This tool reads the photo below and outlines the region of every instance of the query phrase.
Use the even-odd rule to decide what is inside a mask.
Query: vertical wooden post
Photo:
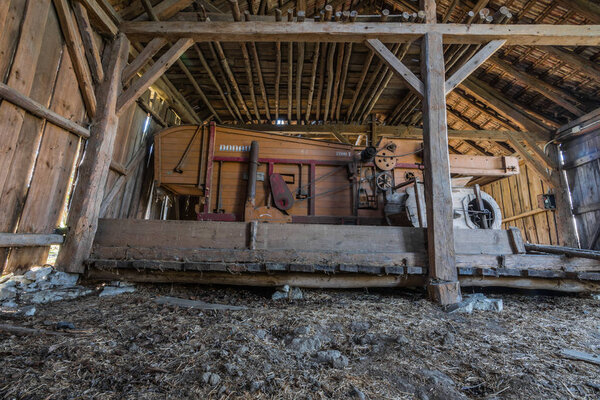
[[[80,273],[84,272],[84,261],[89,257],[97,227],[99,213],[113,152],[118,122],[116,111],[117,98],[121,89],[121,73],[126,64],[129,47],[129,42],[124,34],[119,34],[107,51],[108,61],[104,80],[99,86],[97,95],[98,107],[90,132],[91,135],[86,144],[85,155],[79,169],[76,186],[74,190],[68,220],[68,232],[58,257],[57,262],[57,267],[66,272]]]
[[[442,35],[438,33],[426,33],[421,44],[422,55],[421,59],[422,79],[424,84],[423,113],[424,171],[425,195],[427,222],[427,238],[429,265],[429,280],[428,291],[431,299],[443,305],[453,304],[461,301],[460,287],[457,275],[454,241],[452,199],[449,163],[445,89],[445,74]],[[424,0],[421,7],[427,11],[427,23],[435,23],[435,0]]]
[[[559,149],[558,145],[550,144],[547,148],[549,157],[556,163],[559,169],[551,171],[551,175],[557,176],[555,181],[559,183],[554,189],[556,204],[556,212],[555,212],[558,236],[559,244],[563,246],[578,248],[579,244],[571,208],[571,202],[569,196],[569,188],[563,172],[562,165],[559,155]]]

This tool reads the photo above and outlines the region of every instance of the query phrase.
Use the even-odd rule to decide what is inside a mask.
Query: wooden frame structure
[[[233,17],[205,16],[202,21],[165,21],[190,5],[189,1],[164,2],[156,6],[145,0],[141,2],[143,14],[134,21],[126,21],[104,0],[79,0],[70,5],[67,0],[53,0],[90,123],[89,129],[73,122],[29,98],[27,85],[1,85],[0,97],[87,140],[85,156],[80,166],[70,208],[67,233],[57,264],[66,271],[83,273],[85,260],[90,256],[102,204],[109,169],[127,171],[111,161],[119,118],[150,86],[168,95],[172,107],[184,121],[200,124],[211,118],[219,120],[219,115],[181,57],[190,48],[197,53],[206,69],[207,63],[197,43],[208,43],[220,62],[220,70],[226,78],[221,82],[210,72],[210,79],[219,88],[218,93],[236,120],[262,121],[254,89],[254,72],[268,121],[271,116],[255,42],[273,42],[280,56],[282,42],[300,43],[296,69],[301,73],[305,55],[304,43],[330,43],[329,52],[323,47],[314,49],[309,104],[315,90],[318,57],[332,59],[336,49],[350,57],[352,44],[361,43],[370,49],[372,59],[381,59],[380,71],[384,71],[378,83],[388,82],[393,75],[401,79],[413,94],[394,111],[414,110],[421,101],[423,128],[368,125],[341,125],[298,128],[315,134],[330,133],[340,141],[347,141],[344,129],[374,137],[380,135],[422,135],[425,147],[425,197],[427,208],[428,287],[431,297],[442,304],[456,303],[461,299],[450,206],[449,137],[465,139],[483,138],[508,144],[553,187],[559,189],[565,185],[557,155],[550,157],[538,145],[552,137],[550,126],[560,126],[545,116],[515,109],[496,93],[493,100],[497,113],[489,113],[503,126],[503,130],[449,131],[447,117],[453,113],[446,101],[447,96],[461,85],[458,95],[468,97],[478,107],[477,99],[495,93],[482,82],[467,77],[489,60],[516,77],[525,80],[539,92],[553,92],[546,95],[580,118],[584,113],[577,98],[563,99],[539,79],[531,79],[493,55],[501,46],[600,46],[600,25],[444,24],[437,21],[435,0],[421,0],[422,23],[389,21],[384,13],[376,23],[333,11],[328,5],[318,20],[305,19],[305,5],[299,3],[295,12],[288,12],[288,22],[281,22],[281,12],[275,12],[275,21],[253,20],[248,10],[243,20],[236,0],[231,1]],[[327,63],[327,69],[341,80],[318,83],[319,101],[325,92],[325,119],[334,114],[340,121],[339,112],[347,67]],[[243,61],[250,87],[251,104],[246,102],[226,59],[220,43],[241,42]],[[193,89],[194,96],[199,96],[207,106],[209,117],[201,116],[164,74],[173,64],[178,66]],[[401,60],[409,47],[398,44],[390,50],[384,43],[408,43],[421,42],[420,78]],[[304,114],[301,105],[302,77],[293,82],[288,73],[288,120],[292,115],[292,86],[296,87],[297,118],[310,114],[310,104]],[[458,50],[469,59],[463,64],[449,65],[444,53],[444,45],[471,45]],[[110,39],[102,64],[93,28]],[[564,235],[570,235],[568,226],[569,211],[560,210]],[[581,63],[576,54],[568,54],[569,60],[596,73],[599,69]],[[9,137],[0,150],[9,154],[18,138]],[[287,67],[293,71],[291,43]],[[361,86],[368,73],[368,65],[361,75]],[[531,134],[513,131],[507,128],[516,127]],[[3,187],[8,177],[3,173],[0,178]],[[281,111],[276,106],[273,114],[277,119]],[[280,130],[277,125],[268,125],[269,130]],[[277,91],[282,72],[278,68]],[[470,147],[485,153],[471,142]],[[370,112],[362,109],[361,118]],[[138,41],[148,42],[144,48]],[[2,165],[9,166],[7,157]],[[160,54],[156,62],[151,59]]]

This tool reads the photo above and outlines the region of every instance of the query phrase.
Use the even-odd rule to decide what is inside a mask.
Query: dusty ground
[[[247,289],[164,285],[139,287],[137,292],[110,298],[89,297],[40,306],[35,316],[0,322],[49,330],[59,321],[71,321],[78,331],[60,336],[11,336],[0,332],[0,398],[94,398],[109,399],[220,398],[319,399],[323,398],[420,399],[496,398],[509,399],[600,398],[600,366],[563,358],[557,353],[562,347],[600,354],[600,301],[589,298],[502,294],[488,295],[504,299],[504,312],[475,312],[470,315],[445,313],[418,293],[403,292],[329,291],[304,291],[306,299],[293,302],[270,300],[270,291]],[[151,299],[160,294],[250,307],[243,311],[202,311],[155,305]],[[341,355],[334,361],[325,359],[317,352],[337,349]]]

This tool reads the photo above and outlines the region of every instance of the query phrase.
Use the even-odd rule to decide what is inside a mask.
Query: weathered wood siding
[[[558,245],[556,223],[554,211],[542,211],[538,205],[538,196],[549,192],[549,188],[542,180],[535,170],[526,164],[522,164],[520,174],[485,185],[482,189],[493,197],[499,205],[504,219],[521,215],[534,210],[541,211],[533,215],[524,216],[502,224],[502,228],[507,230],[509,226],[514,226],[520,229],[525,240],[531,243]]]
[[[51,233],[64,221],[68,206],[68,198],[77,177],[77,170],[86,142],[78,136],[35,116],[7,101],[0,99],[0,163],[3,167],[0,172],[0,232],[33,233]],[[66,118],[87,128],[90,122],[56,12],[52,0],[2,0],[0,8],[0,78],[1,82]],[[118,217],[142,217],[145,210],[153,170],[142,168],[152,159],[147,158],[130,171],[131,176],[107,209],[107,215]],[[162,128],[152,121],[144,132],[147,114],[135,103],[121,118],[113,160],[124,166],[143,143],[145,136]],[[26,248],[0,248],[0,270],[4,272],[46,263],[50,247],[30,247]],[[158,98],[151,98],[148,91],[143,98],[149,106],[171,125],[179,120]],[[108,192],[119,175],[111,170],[106,192]],[[104,48],[102,38],[95,36],[100,48]]]
[[[564,163],[563,167],[566,172],[572,199],[573,213],[576,220],[577,230],[582,248],[590,248],[595,236],[600,228],[600,129],[580,137],[575,138],[562,144]],[[600,240],[597,240],[594,249],[600,249]]]
[[[69,192],[72,174],[79,156],[82,142],[79,137],[34,116],[6,101],[0,101],[0,135],[3,143],[17,136],[16,145],[0,155],[11,166],[0,190],[0,231],[26,233],[50,233],[58,226],[63,215],[66,197]],[[0,77],[4,83],[61,115],[85,126],[88,122],[73,67],[62,36],[56,12],[50,0],[10,0],[6,15],[0,15]],[[46,262],[48,247],[12,250],[6,266],[8,270],[33,264],[42,264]],[[0,267],[7,263],[8,251],[3,249],[0,253]]]

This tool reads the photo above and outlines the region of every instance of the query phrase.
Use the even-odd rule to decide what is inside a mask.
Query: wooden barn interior
[[[461,301],[461,287],[486,286],[588,292],[600,290],[600,3],[586,0],[186,0],[5,0],[0,2],[0,259],[3,275],[52,262],[59,270],[79,274],[91,280],[112,280],[342,288],[415,286],[426,288],[431,299],[445,306]]]

